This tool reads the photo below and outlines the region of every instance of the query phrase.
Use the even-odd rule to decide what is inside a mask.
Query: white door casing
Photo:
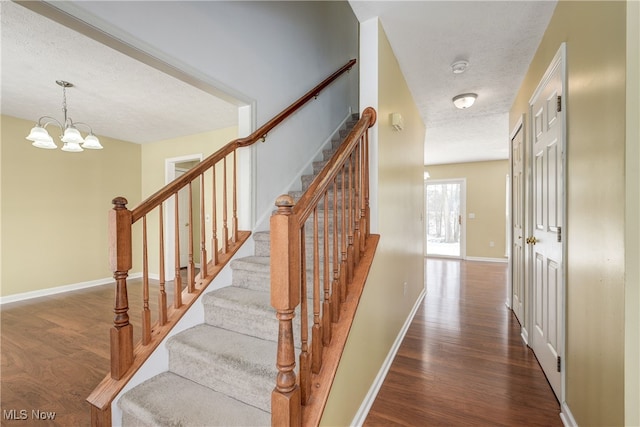
[[[465,215],[466,195],[466,178],[459,178],[457,179],[429,180],[425,182],[425,215],[426,221],[425,234],[425,238],[427,242],[426,249],[427,256],[436,256],[440,257],[464,259],[466,255],[466,219]],[[439,201],[446,206],[448,216],[452,218],[454,215],[458,226],[458,232],[457,241],[449,245],[445,243],[443,248],[438,249],[436,244],[429,244],[430,217],[430,207],[428,201],[429,187],[433,188],[438,187],[442,188],[442,194],[451,197],[455,199],[444,198]],[[451,209],[455,210],[454,206],[458,207],[457,212],[452,211]],[[454,191],[450,191],[453,187]]]
[[[179,223],[180,227],[179,232],[180,260],[180,268],[187,267],[189,260],[189,249],[188,245],[189,241],[189,227],[190,223],[193,219],[189,219],[189,202],[190,204],[188,187],[185,187],[178,191],[178,207]],[[177,178],[183,175],[189,169],[176,168],[175,178]],[[194,199],[197,195],[193,195]]]
[[[525,309],[527,301],[525,290],[525,239],[524,234],[525,228],[524,224],[525,218],[525,195],[524,154],[525,150],[524,139],[524,123],[521,118],[516,126],[510,141],[511,157],[511,212],[512,234],[511,243],[512,247],[510,260],[511,264],[512,299],[512,309],[520,324],[523,331],[523,339],[527,342],[527,337],[525,321]]]
[[[175,266],[175,197],[172,196],[163,203],[164,221],[164,236],[165,240],[164,244],[165,252],[165,278],[167,281],[174,280],[176,271]],[[177,164],[192,161],[202,161],[204,155],[200,154],[196,154],[178,157],[165,159],[165,182],[166,184],[174,180],[178,175],[177,169]],[[183,193],[181,192],[178,197],[179,201],[186,198],[181,197]],[[181,245],[185,239],[179,236]],[[189,228],[184,226],[185,222],[183,220],[181,228]],[[181,254],[186,251],[180,249]]]
[[[564,160],[565,142],[565,101],[563,95],[565,76],[565,45],[563,44],[545,74],[529,103],[530,108],[531,132],[531,174],[532,178],[531,201],[532,206],[531,233],[526,241],[529,251],[532,300],[530,344],[553,390],[560,402],[563,402],[562,360],[564,345],[564,303],[565,299],[564,260],[565,206]]]

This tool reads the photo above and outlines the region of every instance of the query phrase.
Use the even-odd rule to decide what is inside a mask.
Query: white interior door
[[[530,113],[532,132],[532,226],[532,235],[527,240],[531,256],[531,273],[533,300],[531,346],[558,399],[562,401],[561,359],[564,340],[564,279],[562,234],[564,217],[564,167],[563,163],[564,151],[564,119],[562,114],[563,74],[563,49],[561,49],[548,70],[530,102]]]
[[[525,328],[525,303],[526,299],[525,286],[525,251],[524,222],[525,218],[524,211],[524,134],[522,122],[521,122],[511,140],[511,150],[512,168],[511,175],[512,237],[511,264],[512,282],[512,309],[522,327]]]

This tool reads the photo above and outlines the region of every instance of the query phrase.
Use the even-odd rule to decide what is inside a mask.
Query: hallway
[[[560,407],[532,352],[521,340],[519,323],[505,305],[506,296],[507,264],[439,259],[427,259],[427,295],[417,312],[365,422],[365,426],[469,425],[540,426],[562,425],[559,415]]]

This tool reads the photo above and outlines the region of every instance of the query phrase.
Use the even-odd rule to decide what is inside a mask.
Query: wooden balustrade
[[[281,426],[317,425],[328,393],[357,303],[351,302],[350,318],[341,319],[342,304],[347,303],[356,272],[365,259],[369,268],[372,255],[365,252],[372,246],[369,230],[368,130],[376,121],[376,111],[368,107],[347,138],[296,204],[289,196],[281,196],[276,202],[277,210],[271,218],[271,302],[279,322],[277,361],[278,374],[272,396],[272,425]],[[298,304],[301,317],[300,345],[293,342],[293,317]],[[299,379],[295,372],[295,348],[299,348]],[[312,233],[306,234],[307,227],[312,227]],[[333,334],[333,327],[340,334]]]
[[[111,426],[111,403],[166,335],[249,236],[251,232],[238,230],[237,181],[237,150],[264,139],[270,131],[312,99],[355,64],[354,58],[249,136],[232,141],[148,198],[131,211],[126,206],[127,200],[121,197],[113,200],[114,208],[109,213],[110,264],[115,280],[114,322],[110,332],[111,346],[111,371],[87,399],[91,406],[93,426]],[[127,278],[133,264],[133,227],[141,227],[143,300],[140,324],[140,342],[134,347],[134,325],[130,322],[129,303],[127,295]],[[280,332],[283,342],[291,336],[291,321],[294,307],[299,304],[300,290],[297,286],[291,294],[276,294],[278,317],[281,327]],[[281,396],[290,395],[290,400],[300,399],[293,369],[296,361],[287,359],[289,352],[283,350],[279,363],[278,385]],[[165,203],[173,203],[173,218],[175,266],[171,287],[166,280]],[[186,285],[182,283],[180,230],[184,223],[187,228],[187,245]],[[180,217],[179,200],[187,197],[188,212],[185,219]],[[150,303],[152,287],[157,287],[157,305],[155,314]],[[158,232],[150,234],[147,224],[155,221],[159,224]],[[167,286],[172,289],[173,305],[168,307]],[[157,260],[157,271],[151,274],[150,259]],[[200,204],[199,209],[193,209],[195,186],[199,193],[195,198]],[[149,248],[157,243],[157,257],[150,255]],[[199,257],[200,271],[196,273],[196,253]],[[210,225],[206,219],[208,214],[212,220]],[[153,314],[157,321],[152,324]],[[198,223],[199,231],[193,227]]]

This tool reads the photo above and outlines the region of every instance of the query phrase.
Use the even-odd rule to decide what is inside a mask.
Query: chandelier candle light
[[[54,141],[45,128],[52,123],[57,124],[62,131],[61,139],[64,144],[61,150],[69,152],[80,152],[84,149],[104,149],[98,139],[94,134],[90,126],[85,123],[75,122],[67,115],[66,88],[73,87],[73,84],[62,80],[56,80],[56,83],[63,88],[63,107],[64,119],[63,124],[51,116],[42,116],[25,139],[32,141],[32,145],[38,148],[50,149],[54,149],[58,148]],[[89,134],[84,139],[76,127],[78,125],[86,126],[89,130]]]

